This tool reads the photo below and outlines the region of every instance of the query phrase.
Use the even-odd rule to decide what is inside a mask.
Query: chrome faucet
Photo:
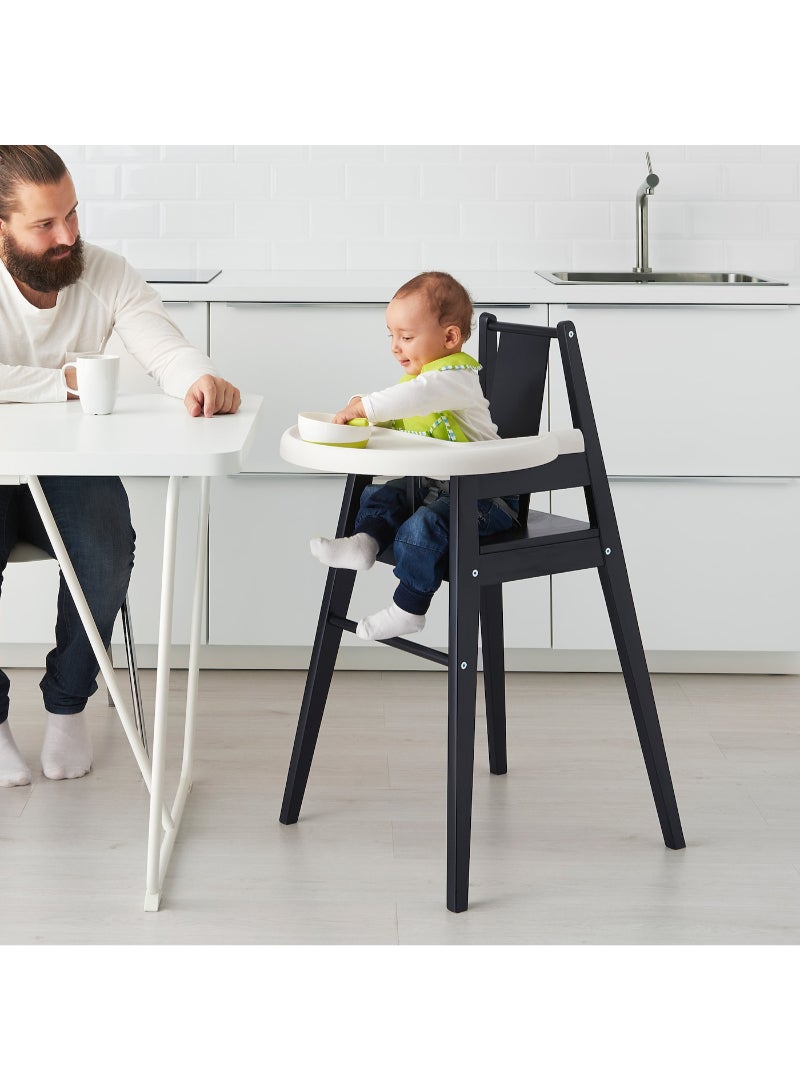
[[[646,156],[648,174],[645,180],[639,188],[636,195],[636,214],[637,242],[636,265],[632,271],[636,273],[648,273],[653,272],[648,263],[649,257],[648,220],[648,199],[659,182],[658,176],[653,173],[649,151]]]

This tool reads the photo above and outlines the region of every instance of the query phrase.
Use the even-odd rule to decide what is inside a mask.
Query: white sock
[[[310,552],[324,564],[330,567],[362,571],[368,570],[374,565],[379,549],[377,541],[367,533],[358,533],[351,537],[331,539],[321,538],[310,539]]]
[[[384,640],[421,631],[425,624],[425,616],[408,613],[392,602],[388,608],[362,619],[357,626],[356,635],[365,640]]]
[[[92,762],[92,742],[83,712],[71,715],[63,715],[47,712],[47,721],[45,738],[41,754],[43,774],[50,779],[66,779],[79,778],[89,772]]]
[[[31,772],[17,747],[11,732],[9,723],[6,719],[0,726],[0,787],[24,786],[31,783]]]

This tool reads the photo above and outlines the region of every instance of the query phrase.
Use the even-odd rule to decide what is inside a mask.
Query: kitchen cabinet
[[[794,420],[800,387],[797,346],[800,342],[800,308],[792,306],[600,306],[550,306],[550,323],[571,319],[576,326],[646,651],[800,652],[800,627],[796,621],[800,581],[793,545],[800,531],[800,437]],[[553,577],[553,647],[557,649],[603,649],[615,646],[595,571]],[[564,385],[553,375],[551,381],[551,426],[566,426],[569,419]],[[553,493],[554,513],[586,518],[580,491]]]

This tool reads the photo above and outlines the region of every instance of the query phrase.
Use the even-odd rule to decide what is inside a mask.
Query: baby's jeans
[[[448,573],[449,523],[450,498],[446,491],[442,491],[442,483],[423,478],[415,496],[416,510],[409,514],[405,479],[392,480],[384,484],[366,486],[362,495],[354,531],[367,533],[377,541],[381,551],[392,544],[396,563],[394,574],[400,582],[394,594],[394,603],[407,612],[421,616],[427,612],[434,594]],[[513,524],[513,518],[492,499],[478,500],[478,536],[485,536],[509,529]],[[518,506],[518,497],[505,497],[504,502],[516,512]]]

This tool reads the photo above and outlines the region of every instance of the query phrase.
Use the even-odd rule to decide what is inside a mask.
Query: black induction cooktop
[[[150,283],[208,284],[219,275],[222,270],[194,269],[148,269],[139,271],[146,281]]]

